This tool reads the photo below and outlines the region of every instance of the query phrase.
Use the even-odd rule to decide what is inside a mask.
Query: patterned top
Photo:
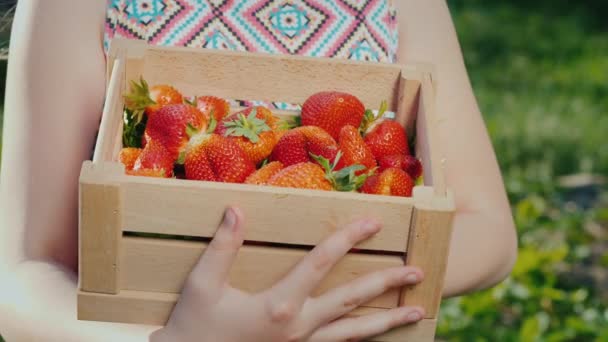
[[[276,53],[323,57],[331,57],[384,62],[396,61],[397,37],[396,13],[390,0],[248,0],[244,1],[230,0],[109,0],[105,29],[104,46],[106,50],[112,37],[119,37],[145,40],[152,44],[166,46],[183,46],[257,52]]]

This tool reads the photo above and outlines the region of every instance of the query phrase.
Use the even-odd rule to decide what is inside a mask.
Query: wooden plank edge
[[[178,299],[178,295],[172,294],[122,290],[119,294],[112,295],[83,291],[79,290],[77,296],[77,320],[84,320],[140,324],[161,326],[167,321]],[[436,325],[436,319],[425,319],[415,324],[399,327],[373,338],[369,341],[382,342],[400,342],[404,341],[427,342],[433,341]],[[383,309],[360,307],[350,314],[354,316],[378,312]]]
[[[202,242],[124,236],[122,240],[122,257],[121,290],[172,293],[179,293],[192,269],[209,244]],[[299,262],[308,254],[308,250],[279,247],[246,245],[241,247],[231,269],[228,282],[234,287],[250,293],[257,293],[266,290],[282,278]],[[333,267],[331,272],[323,279],[312,295],[318,296],[329,290],[345,284],[367,274],[389,268],[403,266],[402,257],[395,255],[382,255],[355,253],[349,253]],[[367,307],[394,308],[399,304],[400,289],[394,288],[363,304]]]

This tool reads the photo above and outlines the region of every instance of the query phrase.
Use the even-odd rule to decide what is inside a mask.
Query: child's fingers
[[[358,243],[370,237],[379,231],[381,227],[377,221],[371,220],[365,220],[352,223],[339,230],[327,238],[318,245],[296,265],[288,275],[270,290],[271,294],[273,300],[283,301],[287,301],[298,306],[302,305],[312,292],[335,264],[354,246]]]
[[[361,277],[349,283],[334,289],[314,299],[310,299],[305,306],[304,311],[304,316],[306,320],[311,322],[312,326],[315,328],[332,321],[347,314],[357,307],[384,293],[392,288],[419,283],[423,277],[422,271],[417,268],[409,266],[395,267],[371,273]]]
[[[200,287],[210,290],[220,288],[223,286],[228,276],[230,269],[239,250],[243,243],[244,236],[244,232],[242,228],[243,222],[243,216],[240,210],[236,208],[228,208],[225,213],[223,221],[220,225],[214,237],[204,252],[199,261],[192,271],[190,278]]]
[[[379,313],[350,318],[341,319],[327,325],[317,330],[310,339],[311,342],[328,342],[351,341],[360,341],[383,333],[393,328],[403,325],[414,323],[420,320],[424,317],[424,309],[419,307],[401,307]]]

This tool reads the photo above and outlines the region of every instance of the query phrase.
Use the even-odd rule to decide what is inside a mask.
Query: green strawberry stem
[[[259,140],[259,135],[263,132],[269,131],[272,129],[267,124],[265,119],[256,118],[257,112],[256,108],[253,108],[248,116],[246,118],[243,114],[239,114],[235,120],[226,122],[224,124],[227,129],[224,136],[242,136],[247,138],[253,143],[257,143]]]
[[[334,171],[342,155],[342,151],[339,151],[334,160],[333,164],[326,158],[310,153],[311,157],[322,166],[326,173],[325,177],[332,185],[335,190],[345,192],[355,192],[364,184],[368,177],[374,174],[376,170],[375,168],[371,169],[366,174],[356,175],[357,171],[365,170],[365,166],[357,164],[344,168],[338,171]]]
[[[189,98],[184,97],[184,103],[190,105],[194,107],[197,107],[198,99],[196,96],[192,98],[194,99],[193,100],[187,99]]]
[[[123,119],[124,124],[122,137],[123,147],[130,147],[141,148],[141,143],[144,132],[146,126],[147,118],[145,115],[139,122],[133,113],[130,109],[124,108]]]
[[[383,117],[383,116],[388,108],[388,104],[386,100],[381,102],[377,115],[375,115],[371,109],[366,109],[363,119],[360,126],[360,134],[365,135],[374,122]]]
[[[287,130],[302,126],[301,125],[301,116],[297,115],[299,116],[293,116],[286,119],[281,120],[278,125],[280,129]]]
[[[140,123],[143,119],[145,110],[148,106],[156,104],[157,103],[150,98],[149,87],[146,81],[141,76],[139,83],[132,80],[130,86],[130,92],[124,96],[125,103],[125,107],[131,111],[133,116],[136,118],[136,123]]]

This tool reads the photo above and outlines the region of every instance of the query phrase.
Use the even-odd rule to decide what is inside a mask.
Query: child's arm
[[[455,194],[457,211],[454,222],[454,231],[449,258],[445,289],[445,296],[451,296],[489,287],[503,280],[510,272],[516,259],[517,249],[516,233],[501,175],[489,137],[471,87],[456,34],[448,8],[444,0],[401,0],[393,2],[397,5],[400,37],[398,56],[401,62],[426,62],[435,64],[438,80],[436,112],[440,118],[438,125],[440,145],[446,160],[446,182]]]
[[[151,329],[124,325],[109,325],[104,323],[76,321],[76,280],[73,272],[76,268],[77,244],[77,194],[79,173],[82,161],[89,158],[103,103],[105,79],[104,72],[105,64],[101,41],[106,1],[38,0],[19,2],[12,32],[7,80],[0,200],[0,313],[0,331],[8,341],[117,341],[131,335],[145,341]]]

